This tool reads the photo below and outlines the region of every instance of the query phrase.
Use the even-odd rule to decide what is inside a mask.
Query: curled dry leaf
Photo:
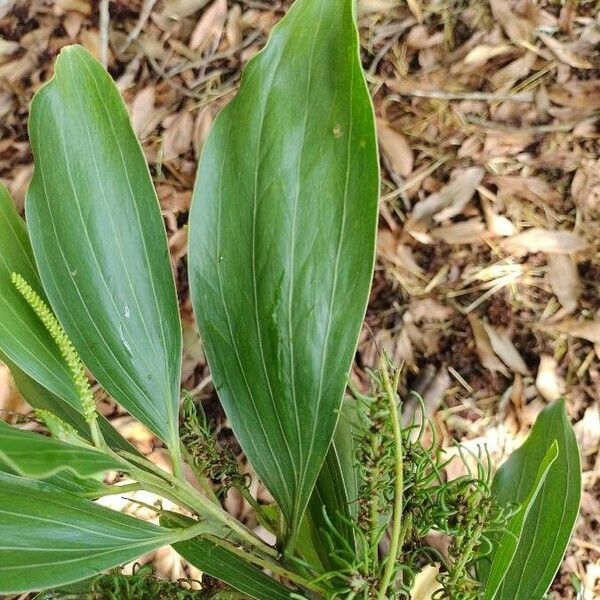
[[[591,69],[595,67],[589,60],[579,55],[567,45],[543,33],[538,33],[539,38],[550,50],[556,57],[557,59],[566,64],[577,69]]]
[[[567,254],[584,251],[588,248],[588,243],[584,238],[574,232],[559,230],[560,231],[537,228],[532,228],[523,232],[504,240],[503,245],[506,251],[544,252],[550,254]]]
[[[382,119],[377,119],[377,128],[379,144],[384,158],[391,171],[400,176],[405,178],[409,176],[413,170],[414,158],[412,150],[405,136],[395,129],[390,126],[388,122]]]
[[[592,111],[600,108],[600,79],[592,80],[576,80],[570,81],[564,84],[550,86],[548,90],[548,95],[551,101],[559,105],[579,109]]]
[[[209,0],[166,0],[162,11],[163,15],[173,19],[179,19],[190,16],[208,4]]]
[[[484,197],[480,190],[481,204],[488,232],[494,236],[507,237],[516,234],[516,227],[507,217],[497,214],[493,209],[490,202]]]
[[[535,383],[537,389],[540,394],[546,401],[551,402],[555,400],[561,396],[564,390],[564,383],[557,373],[557,364],[554,358],[549,355],[541,355]]]
[[[483,322],[484,329],[489,339],[491,346],[495,353],[513,373],[518,373],[522,375],[527,375],[529,371],[523,359],[507,334],[502,332],[485,322]]]
[[[553,292],[558,299],[564,310],[568,314],[576,310],[580,288],[579,277],[575,263],[571,256],[564,254],[547,254],[548,270],[548,279]]]
[[[500,372],[504,375],[509,375],[504,365],[499,359],[495,353],[485,327],[483,323],[474,315],[470,313],[468,320],[472,330],[475,342],[476,351],[482,365],[492,373]]]
[[[581,451],[584,455],[588,452],[593,452],[600,444],[600,406],[596,403],[588,407],[585,412],[583,417],[574,427]]]
[[[512,52],[514,48],[510,45],[506,44],[495,45],[487,44],[479,44],[469,51],[463,60],[463,64],[471,66],[479,66],[484,64],[489,60],[498,56]]]
[[[456,175],[448,184],[438,191],[416,204],[406,224],[407,230],[411,231],[411,226],[419,222],[427,222],[432,218],[437,221],[442,221],[460,214],[471,200],[484,175],[484,170],[479,167],[472,167],[459,171]]]

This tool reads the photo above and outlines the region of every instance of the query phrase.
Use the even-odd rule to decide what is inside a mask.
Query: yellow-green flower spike
[[[81,402],[82,412],[87,422],[92,423],[97,417],[95,402],[83,364],[66,333],[47,305],[20,274],[12,272],[11,281],[15,287],[31,307],[46,328],[57,345],[61,354],[65,361],[75,384],[78,396]]]

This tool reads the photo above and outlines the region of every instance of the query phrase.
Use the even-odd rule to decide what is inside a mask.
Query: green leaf
[[[68,584],[97,574],[101,571],[135,559],[142,554],[168,544],[200,534],[197,526],[181,530],[167,530],[100,506],[43,482],[30,480],[0,472],[0,594],[20,593]]]
[[[190,282],[194,307],[213,377],[222,402],[247,457],[280,506],[287,523],[287,544],[292,543],[331,441],[368,296],[372,273],[377,213],[378,167],[373,111],[361,67],[353,0],[297,0],[281,23],[273,31],[267,47],[247,65],[237,97],[220,114],[205,145],[198,172],[190,221]]]
[[[90,440],[91,436],[88,425],[80,412],[45,388],[29,376],[23,371],[5,355],[0,351],[0,358],[9,368],[16,385],[21,395],[32,407],[45,410],[55,415],[72,427],[85,439]],[[105,441],[112,448],[139,454],[137,450],[115,430],[105,417],[99,414],[98,422]]]
[[[525,443],[516,451],[498,471],[494,479],[492,489],[502,506],[514,502],[524,504],[531,487],[531,481],[555,440],[558,445],[558,458],[554,461],[538,494],[527,515],[516,551],[494,600],[513,600],[517,599],[541,600],[551,584],[560,565],[569,542],[578,513],[581,494],[581,472],[580,457],[574,432],[565,412],[565,400],[561,399],[548,406],[540,413]]]
[[[83,436],[89,439],[89,427],[80,413],[81,405],[74,383],[57,346],[34,312],[10,281],[11,272],[19,272],[45,301],[45,297],[38,275],[24,221],[20,217],[6,189],[0,183],[0,358],[9,368],[20,392],[31,406],[47,410],[71,425]],[[111,447],[130,451],[136,451],[108,422],[104,417],[99,416],[98,421],[105,439]]]
[[[344,401],[332,442],[312,493],[299,535],[297,549],[309,561],[318,557],[318,563],[327,570],[336,571],[339,567],[332,556],[332,551],[351,560],[356,557],[356,552],[354,530],[351,523],[356,514],[356,501],[358,493],[354,464],[355,458],[353,414],[356,408],[353,399],[348,398]]]
[[[250,563],[210,539],[202,537],[196,538],[173,544],[173,548],[188,562],[203,572],[226,583],[235,589],[257,600],[287,600],[290,596],[290,590],[281,584],[272,579]],[[161,525],[168,527],[181,527],[189,524],[191,519],[172,513],[167,512],[161,515]]]
[[[178,428],[177,424],[181,355],[181,330],[173,277],[170,266],[165,232],[156,195],[140,145],[133,132],[126,109],[113,82],[102,66],[81,47],[71,46],[62,51],[56,62],[54,78],[39,91],[32,102],[29,129],[35,162],[35,171],[26,198],[27,223],[36,260],[45,291],[57,316],[84,362],[104,388],[133,415],[150,428],[174,450],[178,450]]]
[[[34,312],[11,282],[11,273],[16,272],[22,275],[38,294],[45,300],[45,295],[40,282],[24,221],[20,217],[5,187],[0,184],[0,348],[9,360],[30,377],[78,410],[80,409],[80,402],[74,385],[66,365],[54,341]]]
[[[495,547],[488,561],[482,563],[482,568],[478,572],[484,591],[482,600],[492,600],[495,596],[514,557],[520,539],[522,534],[525,521],[534,503],[552,465],[558,456],[558,444],[555,440],[551,445],[539,466],[536,475],[529,483],[529,488],[518,510],[512,517],[507,525],[505,532],[493,541]]]
[[[62,471],[67,470],[82,478],[91,477],[108,470],[126,470],[121,462],[91,447],[79,446],[57,440],[35,433],[18,429],[0,421],[0,460],[9,466],[16,472],[23,476],[37,479],[44,478]]]

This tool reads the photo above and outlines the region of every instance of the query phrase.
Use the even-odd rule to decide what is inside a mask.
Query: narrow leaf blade
[[[16,272],[22,275],[41,297],[45,298],[33,256],[25,224],[19,215],[5,187],[0,184],[0,350],[15,364],[30,377],[70,404],[74,408],[79,409],[80,403],[69,372],[52,338],[36,315],[11,282],[11,273]]]
[[[95,575],[101,571],[135,559],[142,554],[182,538],[182,530],[167,530],[97,505],[46,483],[30,480],[0,472],[0,592],[5,594],[26,592],[64,585]]]
[[[102,66],[81,47],[71,46],[62,51],[56,62],[54,78],[38,92],[32,103],[29,128],[36,169],[26,199],[27,221],[34,253],[46,293],[60,321],[83,360],[106,390],[132,414],[145,424],[171,447],[177,447],[177,417],[181,355],[181,331],[173,277],[170,267],[165,233],[156,196],[145,160],[116,87]]]
[[[0,421],[0,461],[6,464],[21,476],[37,479],[45,478],[65,470],[69,470],[76,475],[83,478],[94,476],[108,470],[124,470],[122,463],[106,454],[91,447],[78,446],[47,437],[39,434],[18,429]]]
[[[574,432],[565,412],[565,401],[561,399],[548,406],[539,415],[527,440],[496,473],[492,488],[502,506],[511,502],[523,503],[529,490],[531,474],[535,473],[555,439],[559,452],[527,516],[513,560],[495,597],[496,600],[513,600],[518,597],[530,600],[541,600],[548,589],[560,565],[569,542],[578,513],[581,494],[581,469],[579,452]]]
[[[281,23],[274,30],[267,46],[247,67],[237,97],[221,112],[202,151],[190,222],[190,281],[194,307],[217,390],[246,455],[281,507],[287,523],[286,537],[293,539],[331,441],[368,296],[373,264],[378,190],[378,167],[373,112],[360,63],[352,0],[297,0]]]
[[[285,600],[290,598],[290,590],[283,586],[243,559],[209,539],[204,537],[197,537],[185,541],[173,544],[173,548],[188,562],[205,573],[228,584],[235,589],[256,600]],[[180,527],[190,523],[185,517],[171,513],[164,513],[161,517],[161,525],[168,527]]]
[[[507,530],[502,536],[496,536],[496,546],[490,558],[490,562],[482,563],[486,566],[479,572],[480,580],[484,586],[483,600],[492,600],[495,596],[515,555],[523,530],[526,518],[534,503],[552,465],[558,456],[558,445],[555,440],[551,445],[538,468],[536,476],[530,483],[530,487],[526,494],[520,507],[512,517],[507,526]]]

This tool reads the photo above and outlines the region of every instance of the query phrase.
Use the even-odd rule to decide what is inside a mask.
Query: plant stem
[[[210,537],[216,542],[247,561],[257,565],[307,589],[322,594],[326,593],[323,589],[314,583],[295,573],[287,569],[278,562],[268,559],[264,559],[251,554],[244,549],[237,546],[226,540]]]
[[[102,492],[94,491],[87,492],[78,494],[84,497],[95,498],[112,495],[116,495],[124,493],[133,492],[141,490],[143,488],[137,483],[131,483],[133,484],[117,485],[107,486]]]
[[[275,549],[265,543],[221,507],[200,494],[186,481],[179,480],[166,471],[162,471],[153,465],[153,471],[160,471],[157,475],[133,466],[133,470],[129,469],[132,475],[143,484],[145,488],[165,497],[179,505],[183,505],[201,516],[218,521],[234,532],[239,539],[262,552],[265,556],[277,557],[278,553]],[[151,464],[145,460],[123,451],[122,456],[135,463],[141,464],[145,467]]]
[[[394,501],[392,524],[392,530],[390,538],[390,546],[379,588],[377,600],[385,600],[388,588],[392,579],[401,548],[400,543],[402,528],[403,498],[403,451],[400,422],[398,412],[398,404],[396,398],[396,389],[392,387],[385,357],[382,357],[381,366],[384,388],[389,404],[389,409],[393,432],[395,452],[395,478]],[[394,382],[397,388],[397,376]]]

